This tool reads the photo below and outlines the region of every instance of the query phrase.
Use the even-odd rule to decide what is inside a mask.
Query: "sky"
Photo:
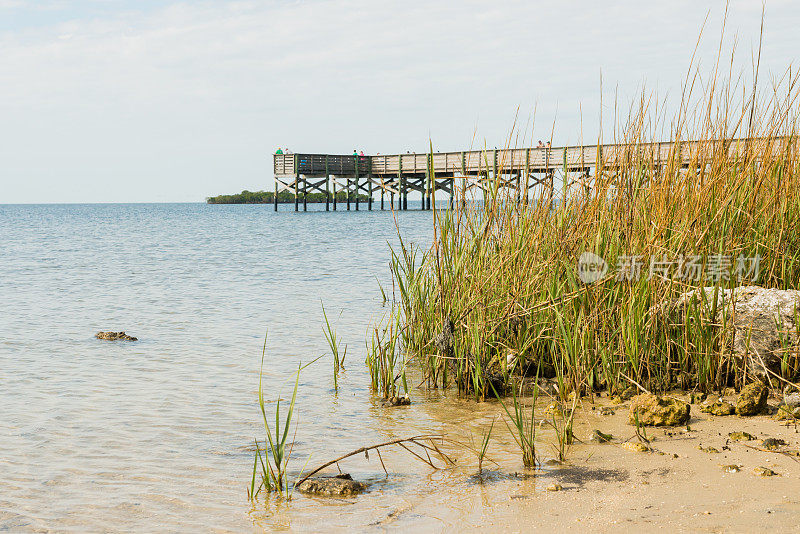
[[[646,88],[668,102],[676,102],[702,28],[697,64],[702,74],[714,70],[726,2],[701,0],[660,2],[575,0],[569,1],[408,1],[356,0],[179,2],[163,0],[0,0],[0,203],[145,202],[196,202],[216,194],[272,189],[271,153],[279,146],[300,153],[394,153],[407,151],[448,150],[502,146],[515,124],[535,140],[552,138],[554,146],[596,141],[602,113],[604,130],[609,129],[615,100],[624,108]],[[767,84],[793,64],[800,49],[800,7],[792,0],[766,0],[760,81]],[[722,48],[737,50],[736,70],[750,76],[752,55],[758,47],[762,1],[731,0]]]

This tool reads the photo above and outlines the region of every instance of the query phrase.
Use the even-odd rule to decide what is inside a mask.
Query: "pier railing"
[[[453,195],[455,177],[465,178],[464,188],[486,188],[482,177],[493,179],[500,177],[503,186],[522,188],[520,177],[525,177],[526,195],[531,184],[540,186],[548,179],[552,188],[553,173],[558,170],[564,174],[575,173],[588,178],[591,169],[614,170],[633,160],[646,162],[654,166],[673,165],[680,167],[701,166],[716,158],[741,158],[749,154],[777,154],[798,142],[797,138],[773,137],[769,138],[743,138],[691,141],[520,148],[471,150],[454,152],[414,153],[366,156],[322,154],[274,154],[274,169],[276,190],[287,189],[298,194],[312,191],[329,192],[331,184],[335,195],[337,185],[350,199],[350,192],[372,194],[377,191],[388,194],[392,200],[397,193],[406,205],[409,191],[419,191],[429,206],[431,191],[442,189]],[[325,177],[324,187],[319,177]]]

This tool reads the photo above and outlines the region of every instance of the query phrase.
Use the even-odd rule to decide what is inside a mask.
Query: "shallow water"
[[[268,400],[290,395],[292,375],[300,362],[308,362],[328,351],[322,332],[321,300],[348,349],[338,395],[333,389],[330,355],[302,372],[297,403],[299,422],[293,468],[317,464],[363,445],[422,433],[459,430],[463,423],[479,424],[474,404],[415,389],[413,407],[385,409],[369,393],[364,344],[369,325],[386,313],[378,284],[380,280],[390,298],[389,243],[397,243],[397,232],[391,212],[317,213],[323,206],[309,206],[313,213],[273,212],[271,206],[210,206],[202,204],[147,205],[82,205],[0,206],[0,289],[4,298],[0,334],[0,530],[246,530],[259,527],[316,530],[322,527],[365,525],[397,516],[395,499],[417,499],[451,484],[464,485],[466,477],[431,470],[405,454],[386,453],[392,476],[386,479],[376,459],[349,462],[352,472],[375,483],[368,497],[352,502],[310,499],[297,495],[290,505],[263,501],[252,509],[245,496],[253,461],[253,439],[264,439],[256,399],[263,333],[269,330],[264,380]],[[432,235],[432,212],[408,211],[396,217],[405,240],[427,245]],[[99,330],[124,330],[140,339],[133,343],[99,341],[92,336]],[[414,524],[414,514],[400,524]]]
[[[773,454],[723,448],[726,432],[711,421],[691,421],[694,430],[656,442],[667,454],[635,455],[613,445],[574,445],[569,465],[532,472],[523,469],[519,451],[501,419],[497,402],[476,402],[414,386],[411,407],[385,408],[369,392],[363,345],[369,325],[387,311],[380,297],[379,280],[391,298],[388,243],[398,241],[391,212],[310,213],[274,212],[270,206],[175,205],[0,206],[0,290],[4,300],[0,320],[0,531],[343,531],[400,530],[431,531],[628,530],[670,525],[676,530],[752,529],[796,525],[800,504],[791,498],[799,475],[791,457],[777,464]],[[296,367],[328,352],[322,331],[321,299],[348,349],[338,393],[334,392],[330,354],[302,371],[296,409],[299,423],[290,471],[315,466],[361,446],[426,433],[440,433],[464,443],[496,421],[485,472],[478,477],[474,456],[461,445],[444,448],[457,460],[455,467],[434,471],[401,450],[383,452],[388,477],[374,454],[342,462],[342,469],[371,484],[367,493],[357,498],[313,498],[296,493],[289,503],[271,497],[251,504],[246,497],[253,461],[253,439],[264,440],[256,399],[263,334],[269,329],[264,381],[267,400],[289,397]],[[576,436],[586,437],[596,425],[623,440],[633,438],[623,406],[613,418],[598,417],[587,403],[576,422]],[[431,212],[411,211],[396,216],[404,238],[427,246],[431,239]],[[771,466],[783,476],[767,480],[724,473],[719,462]],[[97,330],[125,330],[141,339],[134,343],[100,341],[92,337]],[[752,421],[743,429],[797,440],[791,429],[776,435],[774,421]],[[553,455],[554,434],[544,425],[537,436],[540,460]],[[699,442],[723,449],[720,459],[696,451]],[[564,485],[564,492],[544,491],[554,480]]]

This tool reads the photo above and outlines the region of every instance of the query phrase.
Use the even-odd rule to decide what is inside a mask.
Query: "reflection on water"
[[[368,493],[357,499],[321,499],[298,495],[288,504],[269,499],[252,508],[245,497],[252,467],[254,438],[264,439],[256,399],[263,332],[269,330],[264,389],[269,400],[290,394],[292,375],[300,361],[308,362],[327,351],[322,329],[321,299],[349,351],[335,395],[328,357],[302,372],[297,403],[299,421],[293,467],[313,466],[364,445],[425,433],[441,433],[464,442],[481,432],[499,412],[496,403],[480,404],[435,392],[413,391],[411,407],[385,408],[369,395],[363,350],[368,324],[383,314],[378,281],[391,296],[387,242],[396,242],[396,229],[390,212],[311,213],[273,212],[271,206],[215,206],[197,205],[112,205],[0,206],[0,293],[4,298],[0,329],[0,530],[248,530],[256,526],[310,531],[390,526],[435,528],[459,524],[480,524],[498,503],[529,495],[543,484],[533,478],[487,474],[483,483],[475,483],[474,457],[465,450],[453,451],[459,461],[454,469],[434,471],[401,450],[383,453],[390,475],[386,478],[377,459],[354,458],[341,465],[356,477],[373,483]],[[486,466],[520,464],[515,443],[498,420]],[[427,245],[432,235],[430,211],[397,214],[404,238]],[[92,338],[97,330],[124,330],[140,339],[136,343],[104,342]]]

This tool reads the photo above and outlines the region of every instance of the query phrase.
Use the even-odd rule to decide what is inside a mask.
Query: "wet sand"
[[[517,532],[541,531],[644,532],[663,530],[674,532],[749,532],[765,530],[794,530],[800,518],[800,496],[796,491],[800,477],[799,458],[754,449],[767,437],[784,439],[792,451],[800,448],[800,434],[767,416],[745,417],[715,417],[700,413],[694,404],[689,428],[647,428],[653,452],[633,452],[620,445],[627,440],[636,441],[634,427],[627,424],[628,405],[611,405],[602,397],[593,406],[610,406],[616,413],[601,416],[587,399],[578,410],[574,435],[581,440],[570,449],[568,460],[564,465],[553,464],[555,435],[544,426],[537,439],[538,453],[545,465],[539,470],[524,470],[517,447],[499,416],[502,408],[495,402],[476,404],[469,401],[449,399],[386,410],[387,429],[412,422],[415,412],[441,419],[444,432],[453,439],[478,434],[497,416],[489,456],[497,465],[485,461],[483,476],[477,477],[477,463],[472,453],[452,447],[448,450],[458,459],[455,467],[434,471],[398,452],[383,454],[391,475],[369,469],[363,458],[342,466],[356,477],[373,482],[368,492],[360,497],[341,499],[307,497],[298,493],[288,506],[272,503],[251,512],[256,528],[310,531],[322,528],[334,531],[362,530],[467,531]],[[587,440],[595,428],[616,437],[612,443],[592,443]],[[729,441],[728,432],[745,431],[757,437],[753,442]],[[752,471],[759,467],[771,468],[777,476],[762,477]],[[738,472],[726,472],[726,465],[741,466]],[[546,489],[556,483],[563,487],[559,492]],[[713,447],[721,452],[705,452],[699,448]]]

